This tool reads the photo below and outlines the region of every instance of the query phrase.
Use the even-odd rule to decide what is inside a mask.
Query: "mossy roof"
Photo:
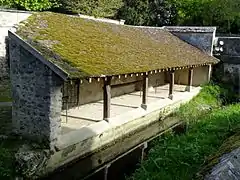
[[[70,78],[96,77],[104,75],[115,75],[150,71],[154,70],[195,65],[218,63],[217,59],[206,54],[200,50],[184,42],[175,36],[163,29],[159,28],[148,28],[120,25],[79,18],[79,17],[47,12],[35,13],[22,25],[18,29],[17,34],[39,51],[46,60],[50,61],[68,74]]]

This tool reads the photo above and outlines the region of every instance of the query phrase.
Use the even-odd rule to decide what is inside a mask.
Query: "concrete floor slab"
[[[69,109],[67,115],[68,113],[68,118],[66,118],[66,111],[62,111],[62,134],[65,134],[94,124],[102,121],[103,115],[103,101],[98,101],[98,102],[82,105],[78,107]],[[111,118],[113,118],[128,112],[135,110],[141,106],[142,99],[141,94],[143,94],[139,91],[112,98],[111,101]],[[150,88],[148,94],[148,104],[153,104],[157,102],[161,104],[164,104],[169,101],[168,97],[168,93],[169,85],[166,85],[155,88]],[[174,85],[174,98],[172,101],[173,104],[177,100],[182,98],[182,94],[187,92],[185,91],[186,87],[185,85]],[[192,90],[196,89],[198,88],[194,86]]]

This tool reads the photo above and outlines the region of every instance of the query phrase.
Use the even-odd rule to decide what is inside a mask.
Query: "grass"
[[[14,179],[15,171],[15,156],[14,156],[17,151],[20,144],[19,140],[13,139],[7,139],[5,140],[1,140],[0,145],[0,179],[4,179],[5,180],[10,179]]]
[[[0,135],[8,134],[8,133],[11,129],[11,116],[12,114],[11,107],[0,107]]]
[[[11,97],[10,82],[6,80],[5,80],[1,82],[0,87],[0,102],[10,102],[12,101]]]
[[[219,149],[225,140],[240,130],[240,104],[234,104],[226,106],[221,106],[222,102],[221,96],[225,93],[219,86],[205,86],[200,94],[187,104],[182,106],[174,115],[186,121],[188,124],[187,132],[180,135],[170,133],[154,141],[152,147],[149,151],[148,157],[140,166],[132,176],[127,179],[142,180],[187,180],[200,178],[196,174],[200,171],[209,156],[218,153]]]
[[[46,12],[42,13],[35,13],[18,29],[17,34],[19,35],[42,53],[45,58],[57,65],[64,71],[68,73],[71,78],[75,78],[92,76],[115,75],[139,72],[147,72],[153,70],[182,67],[188,67],[192,65],[215,64],[218,60],[203,53],[198,49],[184,42],[165,30],[159,29],[148,29],[129,26],[122,26],[114,24],[99,22],[61,14]]]
[[[17,140],[13,139],[7,139],[2,136],[8,134],[11,129],[11,107],[0,107],[0,137],[1,135],[0,142],[0,179],[13,179],[14,171],[14,155],[17,150],[18,142]]]

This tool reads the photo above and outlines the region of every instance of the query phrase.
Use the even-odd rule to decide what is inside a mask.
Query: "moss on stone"
[[[205,175],[209,173],[215,165],[216,165],[221,162],[220,161],[221,157],[225,154],[227,154],[239,148],[240,148],[240,133],[238,132],[237,133],[225,140],[225,141],[221,146],[217,152],[217,153],[214,154],[208,157],[204,165],[198,174],[198,179],[203,179]],[[239,129],[235,130],[235,131],[239,131]]]
[[[196,48],[182,41],[173,35],[163,29],[149,28],[144,28],[129,26],[124,26],[84,19],[77,17],[47,12],[42,13],[36,13],[31,16],[24,25],[20,27],[17,33],[42,53],[45,58],[59,66],[62,70],[68,73],[72,78],[77,77],[81,77],[107,75],[114,75],[148,71],[153,70],[209,63],[214,63],[218,62],[216,59],[205,54]]]

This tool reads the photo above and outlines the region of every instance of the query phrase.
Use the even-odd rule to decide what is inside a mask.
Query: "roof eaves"
[[[58,75],[64,80],[66,81],[68,79],[69,75],[69,74],[64,71],[59,67],[55,64],[45,59],[40,52],[35,49],[35,48],[25,41],[19,36],[13,32],[9,30],[8,33],[9,38],[14,40],[28,51],[34,56],[38,59],[44,64],[47,66],[54,72]]]

